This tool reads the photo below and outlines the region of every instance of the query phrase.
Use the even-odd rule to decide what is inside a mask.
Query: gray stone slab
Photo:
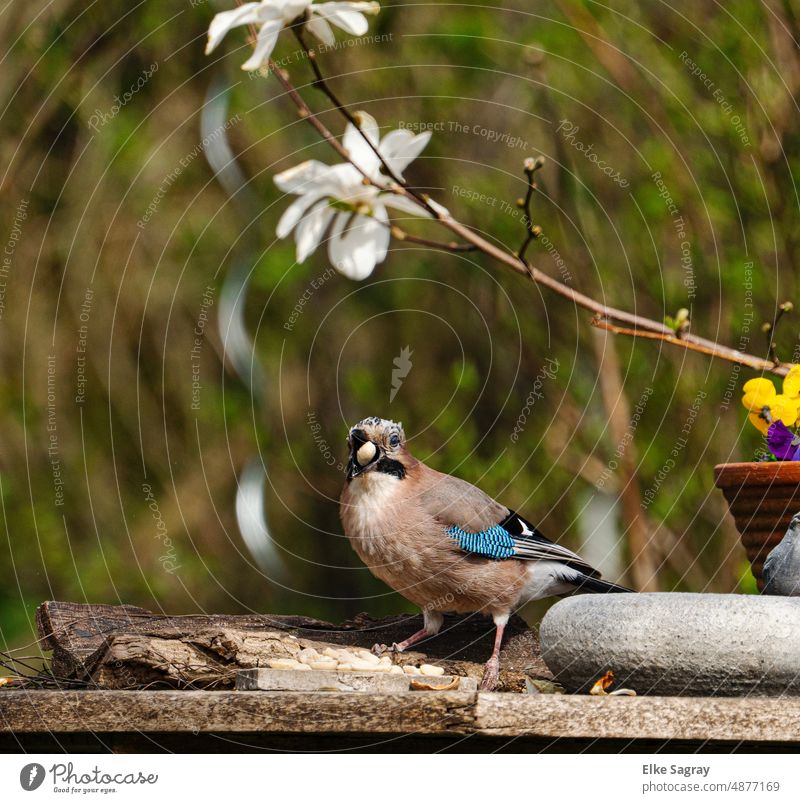
[[[614,671],[618,687],[631,687],[640,694],[696,696],[800,695],[800,599],[746,595],[655,593],[639,594],[582,595],[567,598],[552,606],[541,623],[540,634],[543,658],[558,681],[571,691],[585,691],[608,670]]]

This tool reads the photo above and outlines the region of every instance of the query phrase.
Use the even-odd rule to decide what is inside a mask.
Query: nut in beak
[[[367,441],[356,451],[356,458],[360,466],[366,466],[374,457],[377,451],[377,447],[371,441]]]

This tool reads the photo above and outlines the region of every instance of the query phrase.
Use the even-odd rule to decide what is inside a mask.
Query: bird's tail
[[[582,575],[573,582],[578,593],[635,593],[632,589],[595,577],[586,575]]]

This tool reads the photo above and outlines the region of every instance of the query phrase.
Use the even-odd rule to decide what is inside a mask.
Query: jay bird
[[[344,530],[354,550],[374,575],[422,609],[424,627],[392,648],[400,652],[441,630],[444,612],[461,613],[478,612],[492,616],[496,629],[494,648],[485,668],[481,689],[492,690],[499,679],[499,654],[505,626],[512,611],[528,601],[575,592],[627,592],[631,590],[600,579],[600,574],[572,551],[545,538],[531,523],[468,482],[431,469],[408,452],[402,425],[372,416],[351,427],[348,438],[350,456],[346,471],[346,482],[340,498],[340,514]]]
[[[800,512],[793,517],[786,533],[780,543],[770,551],[764,563],[763,570],[764,587],[763,595],[800,596]]]

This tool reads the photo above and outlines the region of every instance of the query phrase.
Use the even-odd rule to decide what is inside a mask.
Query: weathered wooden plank
[[[470,733],[473,728],[475,693],[439,692],[388,694],[320,692],[290,692],[96,691],[9,691],[0,693],[0,730],[22,733],[203,732],[233,733],[240,732],[305,733],[435,734]]]
[[[660,743],[664,742],[800,744],[800,701],[762,698],[629,698],[552,695],[532,696],[491,693],[431,692],[388,694],[323,692],[311,693],[276,692],[72,691],[8,691],[0,693],[0,731],[21,734],[70,734],[203,733],[304,734],[310,738],[339,734],[366,737],[379,734],[462,735],[476,734],[488,738],[581,741]]]
[[[475,728],[478,733],[488,736],[513,737],[517,736],[574,739],[696,740],[800,743],[800,700],[753,697],[742,698],[622,697],[602,697],[559,695],[505,695],[494,693],[480,693],[476,707]]]

